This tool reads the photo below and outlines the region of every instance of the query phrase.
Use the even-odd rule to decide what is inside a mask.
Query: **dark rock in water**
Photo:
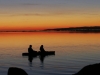
[[[23,69],[14,67],[10,67],[8,70],[8,75],[28,75]]]
[[[100,63],[96,64],[86,66],[79,71],[78,73],[74,74],[75,75],[100,75]]]

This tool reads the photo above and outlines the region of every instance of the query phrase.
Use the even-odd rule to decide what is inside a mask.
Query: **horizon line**
[[[70,29],[70,28],[74,29],[77,28],[75,29],[80,28],[80,29],[83,28],[95,28],[99,27],[100,29],[100,26],[81,26],[79,27],[69,27],[63,28],[65,27],[61,28],[53,28],[40,30],[1,30],[0,32],[43,32],[47,30],[54,30],[59,29],[57,30],[62,29]]]

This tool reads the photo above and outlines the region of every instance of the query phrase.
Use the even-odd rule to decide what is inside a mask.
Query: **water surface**
[[[0,35],[0,75],[7,75],[7,72],[9,67],[18,67],[23,69],[30,75],[71,75],[77,72],[82,68],[87,65],[92,64],[99,63],[100,61],[100,34],[98,33],[66,33],[48,32],[12,32],[7,33],[5,32],[1,32]],[[39,51],[39,49],[40,45],[44,45],[45,50],[50,51],[56,51],[55,56],[51,56],[45,57],[44,62],[45,63],[41,63],[39,57],[33,59],[32,64],[29,63],[28,58],[29,57],[23,57],[22,54],[23,52],[27,52],[28,47],[30,44],[33,45],[33,49],[37,51]]]

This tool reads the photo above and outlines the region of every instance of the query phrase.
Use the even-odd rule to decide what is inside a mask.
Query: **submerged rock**
[[[78,73],[74,74],[75,75],[100,75],[100,63],[97,64],[89,65],[82,68]]]
[[[8,70],[8,75],[28,75],[23,69],[15,67],[10,67]]]

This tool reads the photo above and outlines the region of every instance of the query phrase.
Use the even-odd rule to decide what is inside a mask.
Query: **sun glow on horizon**
[[[88,1],[83,1],[75,0],[77,1],[57,0],[58,1],[51,0],[49,1],[45,0],[39,1],[41,0],[33,1],[21,1],[23,3],[20,3],[20,1],[15,2],[17,1],[8,2],[7,0],[0,2],[0,7],[3,7],[0,10],[0,30],[4,31],[7,30],[39,30],[44,29],[61,28],[73,27],[90,26],[100,26],[100,5],[100,1],[95,2],[94,0],[93,1],[87,0]]]

